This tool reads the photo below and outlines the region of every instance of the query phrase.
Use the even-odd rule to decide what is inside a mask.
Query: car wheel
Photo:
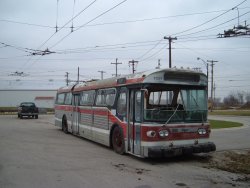
[[[20,119],[23,119],[23,117],[24,116],[20,115]]]
[[[125,146],[123,133],[122,129],[118,126],[116,126],[113,131],[112,136],[112,145],[115,152],[119,154],[124,154],[125,152]]]
[[[38,115],[35,115],[35,119],[38,119]]]

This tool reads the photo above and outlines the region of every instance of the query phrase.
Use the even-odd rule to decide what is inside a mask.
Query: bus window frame
[[[67,92],[69,93],[65,93],[64,102],[65,105],[72,105],[72,100],[73,96],[71,92]],[[68,95],[69,95],[69,99],[67,100]]]
[[[79,104],[81,106],[93,106],[95,104],[95,100],[97,93],[97,91],[95,90],[85,90],[87,91],[83,91],[80,93]],[[92,95],[92,101],[88,103],[82,103],[82,97],[84,93],[91,93]]]
[[[60,105],[64,105],[65,103],[65,99],[66,93],[58,93],[56,99],[56,104]],[[59,96],[62,95],[63,95],[63,99],[61,103],[61,100],[59,103]]]
[[[113,88],[99,89],[96,91],[95,101],[94,105],[95,103],[95,106],[106,107],[113,107],[116,103],[117,93],[117,89],[112,87]],[[107,104],[107,95],[109,94],[113,94],[113,93],[109,92],[112,90],[114,91],[114,99],[113,98],[112,104]],[[98,101],[98,97],[100,94],[100,92],[103,93],[104,97],[104,103],[97,103]]]

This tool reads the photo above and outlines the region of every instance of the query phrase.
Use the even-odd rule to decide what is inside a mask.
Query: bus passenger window
[[[117,103],[117,111],[118,115],[122,116],[126,116],[126,94],[127,93],[123,92],[121,93],[120,93]]]
[[[97,95],[96,104],[97,105],[101,106],[105,106],[105,91],[103,90],[99,90]]]
[[[93,90],[89,91],[85,91],[81,93],[80,100],[80,105],[93,105],[95,95],[95,91]]]
[[[61,93],[57,95],[57,97],[56,104],[64,104],[65,93]]]
[[[116,90],[114,89],[110,89],[106,91],[106,105],[109,106],[113,106],[114,104],[115,99],[116,95]]]
[[[71,93],[67,93],[65,99],[65,104],[68,105],[72,104],[72,94]]]

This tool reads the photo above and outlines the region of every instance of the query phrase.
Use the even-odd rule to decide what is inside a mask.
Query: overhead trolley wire
[[[209,23],[214,20],[215,20],[220,17],[226,14],[231,11],[233,11],[231,10],[239,6],[248,0],[245,0],[243,1],[237,5],[230,9],[226,11],[211,19],[206,21],[201,24],[198,25],[182,31],[180,32],[175,33],[170,35],[171,36],[177,35],[178,36],[180,34],[185,33],[189,31],[193,30],[202,26]]]
[[[238,17],[234,17],[236,18],[233,18],[227,21],[216,25],[202,30],[187,34],[178,36],[178,40],[179,39],[182,37],[183,37],[199,33],[210,30],[225,24],[235,20],[239,18]],[[241,17],[250,13],[250,11],[247,12],[239,16],[240,17]]]
[[[89,4],[83,9],[72,18],[68,21],[61,27],[59,28],[58,32],[61,30],[74,19],[84,12],[86,10],[98,0],[95,0],[93,1]],[[52,34],[46,41],[41,44],[38,48],[39,49],[47,43],[57,32],[56,32]]]
[[[124,0],[122,1],[109,9],[103,12],[97,16],[87,22],[80,26],[74,31],[76,31],[84,27],[88,24],[92,22],[102,16],[114,9],[116,8],[127,1],[128,0]],[[62,38],[60,40],[50,47],[50,49],[54,48],[56,46],[60,43],[70,35],[73,33],[70,33],[68,34]]]
[[[84,27],[90,27],[106,25],[121,24],[126,23],[130,23],[141,22],[159,20],[173,18],[188,16],[198,15],[215,13],[218,12],[227,11],[225,10],[216,10],[212,11],[202,12],[193,13],[189,13],[177,15],[166,16],[149,18],[141,19],[130,20],[118,21],[102,23],[90,24],[89,24]],[[56,27],[48,25],[37,24],[25,22],[16,21],[14,20],[0,19],[0,22],[5,22],[9,23],[20,24],[24,25],[40,27],[47,28],[55,29]],[[249,9],[250,7],[241,7],[243,8],[238,8],[241,9]],[[57,28],[61,28],[61,27],[56,24],[57,26]],[[70,27],[65,27],[65,26],[62,28],[72,28]],[[80,26],[76,26],[73,28],[77,28]],[[58,17],[58,16],[59,15],[55,16]],[[57,17],[56,20],[58,19]]]

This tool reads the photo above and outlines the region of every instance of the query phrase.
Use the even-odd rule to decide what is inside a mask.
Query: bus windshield
[[[164,89],[149,89],[145,92],[144,113],[144,121],[153,122],[165,122],[166,124],[171,123],[181,123],[181,122],[185,123],[206,122],[207,120],[207,92],[205,88],[190,88],[184,87],[186,88],[177,87],[179,88],[173,88],[168,90]]]

